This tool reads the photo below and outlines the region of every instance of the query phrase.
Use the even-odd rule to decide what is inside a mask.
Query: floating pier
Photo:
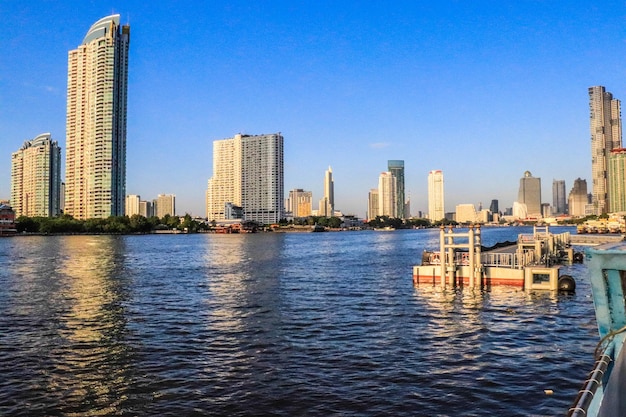
[[[553,234],[549,232],[549,226],[535,226],[532,234],[519,234],[516,242],[506,242],[485,250],[481,245],[481,226],[469,226],[467,232],[457,232],[450,226],[446,229],[443,225],[440,229],[440,251],[424,251],[421,265],[413,266],[413,280],[415,285],[424,284],[439,285],[443,287],[458,287],[482,288],[494,285],[509,285],[531,290],[565,290],[574,291],[575,281],[568,275],[559,276],[560,264],[566,262],[571,263],[575,257],[570,242],[570,233]]]

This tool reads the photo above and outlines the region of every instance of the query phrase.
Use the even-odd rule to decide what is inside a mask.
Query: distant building
[[[497,199],[493,199],[491,202],[489,211],[493,214],[499,214],[499,202]]]
[[[618,148],[611,151],[608,162],[608,173],[609,179],[608,183],[609,187],[608,192],[608,196],[609,206],[608,211],[613,213],[626,211],[626,149],[622,148]]]
[[[473,223],[477,222],[477,214],[474,204],[460,204],[456,206],[456,221],[459,223]]]
[[[440,170],[433,170],[429,172],[428,181],[428,204],[429,210],[428,217],[433,222],[441,221],[442,219],[446,218],[444,196],[444,181],[443,172]]]
[[[17,215],[10,206],[2,204],[0,204],[0,236],[7,235],[11,235],[17,233],[15,221]]]
[[[379,192],[378,188],[374,188],[376,189],[371,189],[368,195],[368,199],[367,220],[371,220],[375,219],[378,215],[379,205]]]
[[[127,195],[125,201],[125,212],[126,216],[131,217],[131,216],[136,214],[140,214],[140,196],[138,195]]]
[[[387,216],[391,218],[398,218],[397,211],[396,180],[397,178],[390,172],[382,172],[379,177],[378,192],[378,211],[377,215],[382,216]]]
[[[405,210],[405,206],[406,202],[405,197],[405,183],[404,160],[388,160],[388,170],[395,179],[396,187],[395,197],[396,213],[395,217],[402,219],[410,218],[410,215]]]
[[[542,217],[541,198],[541,179],[533,177],[530,171],[526,171],[520,180],[520,184],[518,196],[518,203],[526,205],[527,217],[535,217],[540,218]]]
[[[174,216],[176,215],[175,204],[175,195],[171,194],[159,194],[153,202],[154,210],[156,217],[162,218],[167,215]]]
[[[231,138],[213,141],[213,176],[209,179],[206,196],[207,200],[207,217],[209,221],[226,219],[225,204],[229,203],[242,208],[244,220],[267,224],[277,223],[283,218],[284,174],[283,137],[280,133],[263,135],[246,135],[238,134]]]
[[[588,196],[587,191],[587,184],[585,180],[579,178],[574,181],[573,187],[569,194],[568,200],[569,210],[569,215],[576,217],[581,217],[587,215]]]
[[[155,215],[154,210],[154,206],[152,202],[150,201],[140,201],[139,204],[139,214],[147,218],[152,217]]]
[[[318,215],[324,217],[332,217],[334,214],[334,184],[331,167],[329,166],[328,170],[325,172],[324,183],[324,195],[319,204]]]
[[[126,188],[126,144],[128,55],[130,39],[130,26],[120,24],[120,16],[116,14],[101,19],[94,23],[77,49],[69,51],[68,62],[66,135],[65,212],[78,219],[101,218],[124,215]]]
[[[558,180],[554,179],[552,187],[553,203],[552,205],[553,209],[553,214],[567,214],[567,203],[566,186],[564,180]]]
[[[287,206],[286,208],[288,212],[291,212],[293,217],[298,218],[307,217],[312,215],[312,191],[305,191],[302,189],[294,189],[289,192],[289,197],[287,201]]]
[[[596,214],[602,214],[607,212],[610,206],[609,193],[610,176],[608,174],[608,162],[612,149],[622,148],[621,109],[621,104],[619,100],[613,98],[613,95],[602,86],[589,87],[590,124],[592,167],[592,202],[595,208]]]
[[[32,140],[26,141],[18,151],[12,154],[11,175],[11,204],[16,216],[43,217],[49,217],[58,216],[61,211],[61,182],[60,178],[61,160],[61,150],[57,141],[52,140],[50,133],[44,133]]]

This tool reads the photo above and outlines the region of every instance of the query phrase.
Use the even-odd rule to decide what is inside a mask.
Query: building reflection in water
[[[117,413],[121,411],[123,402],[127,398],[125,392],[130,383],[130,357],[132,353],[125,340],[127,331],[125,309],[129,296],[129,284],[124,265],[125,242],[123,237],[109,236],[69,236],[61,239],[59,250],[64,255],[57,267],[57,275],[64,283],[64,304],[59,311],[59,335],[65,342],[56,344],[55,350],[50,353],[50,358],[55,364],[56,369],[51,375],[49,391],[57,390],[62,399],[59,404],[64,404],[63,412],[79,412],[83,409],[98,410],[103,413]]]

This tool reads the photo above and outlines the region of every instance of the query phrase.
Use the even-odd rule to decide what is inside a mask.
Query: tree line
[[[81,220],[75,219],[70,215],[65,214],[58,217],[33,217],[21,216],[16,219],[16,228],[19,233],[81,233],[96,234],[100,233],[117,234],[148,233],[159,230],[168,230],[177,229],[182,231],[195,232],[208,230],[208,226],[203,222],[196,221],[187,213],[182,220],[177,216],[166,215],[161,218],[154,216],[148,218],[137,214],[130,216],[111,216],[107,218]]]

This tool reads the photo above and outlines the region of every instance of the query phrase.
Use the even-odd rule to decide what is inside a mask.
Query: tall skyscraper
[[[609,159],[608,169],[609,183],[608,198],[609,196],[609,212],[613,213],[626,211],[626,149],[620,148],[612,149]]]
[[[493,199],[491,202],[489,211],[493,214],[499,214],[499,202],[497,199]]]
[[[302,189],[295,189],[290,191],[288,200],[287,209],[289,211],[292,213],[293,217],[306,217],[311,216],[312,212],[312,191],[305,191]]]
[[[390,172],[382,172],[379,177],[378,194],[378,215],[383,216],[387,216],[391,218],[397,218],[397,187],[396,180],[398,179]]]
[[[432,222],[440,221],[445,218],[444,188],[444,181],[443,172],[440,170],[433,170],[429,172],[428,181],[428,196],[429,218]]]
[[[567,205],[566,186],[564,180],[553,180],[552,192],[553,196],[553,202],[552,209],[554,214],[563,214],[567,213]]]
[[[587,185],[587,181],[579,178],[574,181],[573,187],[569,194],[568,200],[569,210],[569,214],[572,216],[576,216],[580,217],[586,215],[586,207],[588,203]]]
[[[520,180],[520,184],[518,196],[518,202],[521,204],[525,204],[527,209],[527,215],[530,217],[542,218],[541,197],[541,179],[533,177],[530,171],[526,171]]]
[[[159,194],[153,202],[154,212],[157,217],[162,218],[167,215],[174,216],[176,215],[175,202],[175,195],[171,194]]]
[[[332,217],[334,214],[334,183],[332,175],[332,170],[330,166],[327,171],[326,169],[324,180],[324,197],[320,200],[319,205],[318,215],[325,217]]]
[[[590,121],[592,168],[592,202],[597,214],[606,213],[610,205],[608,192],[610,179],[608,172],[608,162],[611,150],[622,147],[621,112],[621,104],[610,92],[606,92],[603,86],[589,87]]]
[[[263,135],[236,135],[232,138],[213,141],[213,176],[208,180],[207,199],[207,217],[209,221],[226,219],[226,203],[243,208],[243,220],[250,220],[265,224],[277,223],[283,216],[284,180],[284,166],[283,137],[280,133]]]
[[[126,176],[126,134],[128,59],[130,36],[130,25],[120,26],[120,15],[112,15],[101,19],[92,25],[79,47],[69,52],[68,67],[66,138],[65,212],[79,219],[96,218],[105,218],[112,215],[124,215]]]
[[[50,133],[44,133],[30,141],[26,141],[18,151],[12,154],[11,177],[11,204],[17,217],[22,216],[36,217],[34,216],[49,217],[60,215],[61,204],[60,200],[61,192],[60,168],[61,164],[61,151],[57,141],[52,140]]]
[[[396,199],[395,203],[396,205],[396,217],[402,219],[408,218],[410,216],[405,211],[405,183],[404,164],[404,160],[388,160],[388,170],[396,179]]]

